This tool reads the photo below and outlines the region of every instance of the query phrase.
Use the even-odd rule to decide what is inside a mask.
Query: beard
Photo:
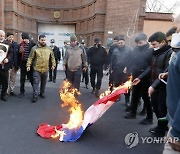
[[[46,46],[46,43],[41,43],[39,44],[43,47]]]

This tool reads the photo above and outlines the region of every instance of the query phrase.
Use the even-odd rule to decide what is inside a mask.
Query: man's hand
[[[178,141],[174,141],[176,140],[172,137],[169,137],[168,140],[170,142],[168,142],[172,149],[176,151],[180,152],[180,142]]]
[[[148,89],[148,94],[150,98],[152,94],[155,90],[151,85]]]
[[[87,67],[84,67],[83,70],[85,73],[87,71]]]
[[[160,79],[158,80],[164,79],[168,77],[168,72],[164,73],[160,73],[158,77]]]
[[[54,70],[55,68],[56,67],[52,66],[51,69]]]
[[[127,71],[127,67],[125,67],[123,71],[123,73],[125,73],[126,75]]]
[[[27,71],[30,71],[30,67],[27,67]]]
[[[139,78],[135,78],[133,81],[132,85],[136,85],[140,83],[141,80]]]
[[[3,61],[4,64],[8,63],[9,61],[6,57]]]

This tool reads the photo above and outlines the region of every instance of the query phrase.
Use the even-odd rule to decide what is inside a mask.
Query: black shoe
[[[154,133],[158,128],[158,126],[155,127],[150,129],[149,130],[150,133]]]
[[[129,113],[124,117],[127,119],[136,119],[136,115],[137,114]]]
[[[95,90],[95,95],[98,99],[99,97],[99,90]]]
[[[19,95],[19,99],[20,98],[24,97],[24,93],[22,91]]]
[[[158,137],[164,137],[166,135],[166,131],[165,131],[158,129],[156,131],[152,133],[153,136]]]
[[[140,120],[140,124],[147,125],[149,125],[153,123],[153,119],[150,119],[147,118],[143,119],[141,122]]]
[[[132,111],[131,110],[131,107],[129,106],[127,107],[126,107],[125,111],[128,112]]]
[[[10,92],[10,95],[16,97],[17,96],[14,92]]]
[[[40,95],[38,95],[42,98],[45,98],[45,94],[44,93],[40,93]]]
[[[145,116],[146,114],[147,113],[143,110],[138,114],[141,116]]]
[[[85,88],[88,89],[89,89],[88,86],[87,84]]]
[[[52,79],[49,79],[48,82],[52,82]]]
[[[7,95],[3,95],[5,96],[1,96],[1,98],[3,101],[7,101],[8,99]]]
[[[37,100],[37,96],[33,96],[32,102],[35,103]]]
[[[53,83],[56,83],[56,79],[53,79]]]

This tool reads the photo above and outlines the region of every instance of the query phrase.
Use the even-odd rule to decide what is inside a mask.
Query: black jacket
[[[58,47],[56,46],[50,46],[53,51],[54,55],[56,61],[60,61],[61,57],[60,51]]]
[[[88,55],[88,64],[96,66],[100,66],[101,64],[101,66],[105,64],[107,64],[107,53],[105,48],[100,45],[99,44],[98,48],[94,46],[90,48],[89,49],[87,57]]]
[[[165,88],[165,84],[160,84],[159,85],[160,81],[158,78],[159,74],[165,72],[165,70],[167,70],[169,63],[169,61],[172,51],[171,47],[168,45],[164,45],[163,47],[155,51],[153,51],[153,55],[152,57],[151,64],[138,78],[142,80],[142,78],[143,80],[146,76],[151,75],[151,79],[152,85],[151,85],[154,89],[161,88],[159,87]]]
[[[0,64],[0,69],[5,69],[3,70],[8,71],[11,67],[11,62],[13,55],[12,49],[10,44],[6,41],[5,41],[2,43],[9,45],[8,53],[7,54],[6,58],[7,58],[9,62],[3,65]]]
[[[19,69],[20,62],[19,64],[20,60],[19,46],[20,45],[16,42],[13,42],[11,46],[13,54],[13,56],[11,62],[12,67],[15,67],[17,69]]]
[[[137,47],[134,48],[130,58],[128,59],[131,63],[130,71],[133,75],[133,78],[136,78],[137,77],[151,65],[152,53],[153,49],[151,48],[149,48],[149,44],[147,42],[147,44],[143,46]],[[151,76],[147,76],[147,79],[151,78],[149,77]]]
[[[123,47],[117,47],[113,49],[113,52],[111,58],[110,69],[113,70],[116,68],[118,68],[119,71],[123,71],[123,70],[126,66],[129,71],[130,63],[130,61],[128,59],[130,58],[132,51],[133,50],[129,47],[125,46]]]
[[[120,47],[116,44],[112,44],[109,50],[108,55],[108,64],[112,63],[111,62],[111,58],[114,51],[115,51],[117,50],[115,49]]]

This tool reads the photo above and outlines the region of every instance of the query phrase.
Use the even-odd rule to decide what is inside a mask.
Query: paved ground
[[[123,99],[119,102],[114,104],[94,125],[89,128],[77,142],[69,143],[62,143],[57,140],[47,139],[42,139],[36,134],[36,130],[39,124],[45,122],[54,125],[66,123],[69,117],[68,118],[67,108],[61,108],[59,103],[61,103],[59,98],[58,89],[63,80],[64,76],[63,72],[58,72],[58,78],[56,84],[50,83],[47,84],[46,96],[45,100],[40,98],[36,104],[31,103],[32,95],[32,90],[29,83],[27,83],[26,93],[23,99],[11,97],[10,96],[8,102],[2,102],[0,99],[0,154],[55,154],[59,153],[66,154],[102,154],[100,153],[109,154],[151,154],[153,153],[158,154],[162,153],[163,148],[163,144],[143,144],[140,142],[135,148],[128,149],[125,144],[124,139],[127,134],[131,132],[138,132],[140,137],[150,136],[148,129],[156,125],[147,126],[139,125],[139,121],[145,117],[139,117],[134,120],[130,120],[124,119],[125,111],[124,112],[125,107],[124,104]],[[82,94],[79,99],[82,102],[84,111],[93,103],[97,100],[90,92],[92,90],[83,88],[83,83],[81,89]],[[106,89],[107,85],[107,77],[105,77],[103,83],[103,89]],[[17,85],[16,92],[18,92],[19,88]],[[16,84],[19,85],[19,82]]]

